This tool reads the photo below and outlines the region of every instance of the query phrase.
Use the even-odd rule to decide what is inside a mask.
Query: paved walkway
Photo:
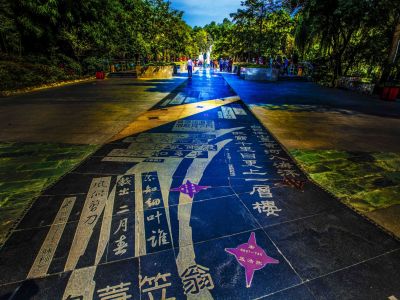
[[[256,116],[292,154],[302,165],[311,177],[349,205],[356,209],[400,238],[400,102],[389,102],[381,101],[378,96],[367,96],[348,91],[323,87],[310,82],[285,81],[281,82],[258,82],[241,80],[236,76],[224,73],[224,77]]]
[[[40,142],[82,144],[102,144],[106,142],[114,135],[124,128],[131,120],[163,99],[186,79],[184,77],[175,77],[170,80],[135,80],[131,78],[127,79],[109,79],[102,81],[91,81],[74,85],[69,85],[0,99],[0,141],[13,142]]]
[[[88,155],[94,152],[98,146],[108,141],[130,123],[132,119],[149,109],[167,96],[187,78],[175,77],[168,80],[109,79],[104,81],[93,81],[33,92],[12,97],[0,98],[0,246],[8,233],[32,200],[36,198],[41,191],[76,166]]]
[[[114,139],[57,183],[43,192],[21,221],[0,252],[0,299],[254,299],[264,297],[268,299],[389,299],[400,298],[400,243],[352,211],[308,180],[286,152],[237,97],[219,75],[202,72],[176,91],[171,99],[164,100],[147,113],[140,116],[145,125],[139,133],[134,121]],[[201,86],[207,86],[207,95],[214,97],[201,96]]]
[[[376,96],[367,96],[348,91],[323,87],[310,82],[285,81],[273,83],[246,81],[234,75],[224,74],[225,78],[242,99],[265,125],[272,131],[288,149],[331,149],[351,151],[366,151],[400,152],[400,102],[383,102]]]

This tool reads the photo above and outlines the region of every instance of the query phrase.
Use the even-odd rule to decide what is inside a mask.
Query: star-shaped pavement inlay
[[[255,271],[264,268],[268,264],[277,264],[280,262],[275,259],[270,257],[266,254],[264,250],[257,245],[256,240],[255,234],[256,233],[252,232],[248,242],[240,245],[236,248],[226,248],[225,251],[235,256],[240,265],[245,268],[246,280],[246,286],[248,289],[251,285]]]
[[[190,198],[193,198],[195,194],[196,194],[202,190],[204,190],[210,188],[210,186],[200,186],[196,184],[191,183],[188,179],[187,182],[179,187],[177,188],[170,189],[170,191],[176,191],[189,195]]]

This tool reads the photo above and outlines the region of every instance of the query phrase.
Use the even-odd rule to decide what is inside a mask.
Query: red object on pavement
[[[96,72],[96,79],[103,79],[101,80],[105,79],[105,72],[103,71],[100,71]]]
[[[381,99],[383,100],[392,101],[396,101],[396,99],[399,93],[400,88],[398,87],[390,86],[386,86],[388,87],[384,87],[382,92],[381,95]]]

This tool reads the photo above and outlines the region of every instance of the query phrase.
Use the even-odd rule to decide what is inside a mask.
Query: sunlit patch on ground
[[[361,212],[368,215],[379,210],[395,208],[400,204],[400,153],[364,152],[354,152],[330,150],[292,150],[291,153],[310,176],[315,181],[346,203]]]
[[[354,111],[344,109],[334,108],[327,106],[316,105],[298,104],[282,104],[278,105],[274,104],[253,104],[249,106],[252,107],[261,107],[268,110],[286,111],[295,112],[333,112],[351,115],[356,114],[356,112]]]
[[[98,147],[93,145],[78,145],[43,143],[0,143],[0,245],[2,244],[9,230],[21,216],[29,206],[33,199],[37,197],[43,189],[52,184],[78,164]]]

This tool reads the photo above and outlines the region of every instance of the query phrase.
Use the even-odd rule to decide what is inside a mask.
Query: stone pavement
[[[15,142],[42,142],[80,144],[103,144],[122,129],[136,116],[147,110],[170,94],[175,88],[184,82],[185,77],[175,77],[170,80],[145,80],[123,79],[109,79],[102,81],[92,81],[73,85],[69,85],[0,99],[0,141]]]
[[[77,165],[88,155],[92,153],[102,144],[110,139],[129,124],[132,119],[147,110],[166,97],[187,78],[175,77],[169,80],[117,80],[93,81],[33,92],[5,98],[0,98],[0,246],[7,234],[29,205],[31,201],[37,197],[43,189],[53,183]]]
[[[0,251],[0,299],[301,299],[386,299],[400,296],[400,243],[368,221],[348,208],[309,180],[279,143],[235,95],[218,74],[202,72],[184,86],[179,87],[169,101],[164,100],[153,108],[153,112],[174,112],[173,121],[160,123],[160,116],[145,114],[142,121],[148,121],[142,131],[131,135],[126,131],[98,150],[82,164],[54,185],[45,190],[24,217]],[[205,85],[212,100],[193,92]]]
[[[400,102],[383,102],[376,96],[367,96],[348,91],[323,87],[310,82],[300,82],[286,81],[271,83],[244,81],[233,75],[224,74],[225,78],[257,117],[279,140],[291,153],[311,177],[315,181],[333,193],[343,201],[400,238]]]

